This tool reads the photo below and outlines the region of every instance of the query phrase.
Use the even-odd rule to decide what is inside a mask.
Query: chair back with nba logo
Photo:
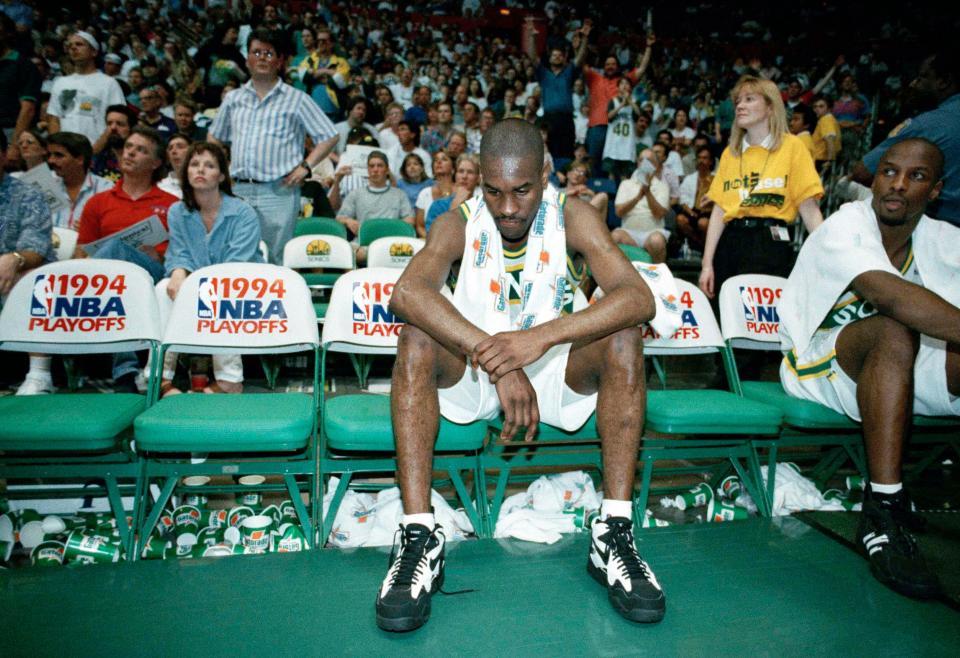
[[[665,437],[650,438],[645,434],[641,451],[643,466],[640,495],[635,501],[638,518],[642,518],[651,492],[653,464],[661,460],[719,459],[714,466],[698,466],[702,472],[709,470],[711,486],[715,487],[720,477],[732,467],[757,504],[762,515],[770,515],[769,495],[761,479],[757,449],[759,439],[777,437],[783,415],[774,407],[745,399],[733,391],[708,388],[666,388],[666,376],[658,371],[665,388],[648,390],[644,432],[654,432]],[[679,298],[663,302],[676,305],[681,315],[681,325],[672,336],[660,336],[648,325],[643,325],[645,354],[649,356],[681,356],[719,353],[731,388],[737,380],[735,363],[730,349],[724,341],[709,302],[704,293],[692,283],[676,279]],[[663,469],[665,475],[674,469]]]
[[[140,267],[123,261],[99,259],[76,259],[48,264],[26,273],[9,294],[0,316],[0,350],[69,354],[130,351],[155,348],[161,337],[161,326],[150,275]]]
[[[403,322],[389,311],[389,303],[395,285],[403,271],[397,268],[371,267],[345,273],[335,284],[322,334],[320,457],[321,481],[327,480],[332,489],[329,505],[323,516],[321,542],[332,533],[336,536],[338,531],[335,525],[338,510],[354,476],[360,473],[391,472],[396,470],[395,444],[391,420],[390,396],[366,392],[327,396],[326,391],[333,388],[328,377],[328,353],[348,353],[364,389],[371,359],[374,355],[391,355],[396,353]],[[441,418],[434,450],[433,470],[446,472],[475,528],[482,528],[480,512],[466,488],[461,472],[470,472],[478,483],[481,479],[478,453],[486,436],[486,422],[480,421],[466,425],[458,425]],[[450,292],[445,288],[441,293],[450,298]]]
[[[163,349],[202,354],[237,354],[284,353],[316,350],[319,343],[319,336],[307,286],[302,277],[288,268],[274,265],[250,263],[227,263],[205,267],[190,274],[184,281],[173,304],[164,334]]]
[[[358,354],[392,354],[396,352],[399,333],[403,325],[402,321],[391,313],[388,307],[393,289],[402,272],[399,268],[371,267],[348,272],[338,279],[331,295],[327,320],[324,324],[321,343],[324,352],[346,352]]]
[[[776,351],[780,350],[778,303],[787,280],[777,276],[758,274],[745,274],[732,277],[723,284],[719,297],[722,333],[724,338],[732,348]]]
[[[230,355],[311,352],[314,358],[312,392],[260,392],[229,395],[173,395],[162,398],[134,422],[137,449],[144,461],[142,495],[136,524],[141,543],[150,536],[170,498],[180,490],[184,475],[276,475],[282,478],[285,494],[292,502],[308,542],[312,547],[320,514],[317,493],[317,410],[319,402],[319,336],[306,282],[292,269],[274,265],[249,263],[226,263],[198,269],[184,280],[170,310],[159,358],[153,362],[153,379],[159,382],[164,353],[171,351],[198,354]],[[190,463],[190,454],[208,455],[203,463]],[[154,483],[161,494],[152,500],[150,490]],[[165,289],[158,284],[155,295],[166,295]],[[269,485],[249,485],[253,492]],[[307,506],[301,498],[304,492],[309,494]]]
[[[368,267],[387,267],[404,269],[410,261],[425,245],[425,240],[418,238],[396,236],[379,238],[373,241],[368,247],[367,260]]]
[[[53,498],[75,496],[76,486],[89,484],[89,496],[106,498],[120,537],[119,544],[129,559],[135,535],[130,530],[128,514],[137,515],[136,499],[132,512],[125,509],[122,491],[131,492],[139,482],[140,464],[129,447],[130,429],[136,418],[147,410],[154,397],[130,393],[99,394],[88,392],[69,392],[50,395],[4,396],[0,400],[0,480],[18,484],[15,495],[27,498]],[[101,259],[79,259],[51,263],[26,273],[10,293],[0,315],[0,349],[66,355],[149,350],[155,360],[162,331],[151,278],[144,269],[127,262]],[[65,482],[72,486],[47,487],[48,482]]]

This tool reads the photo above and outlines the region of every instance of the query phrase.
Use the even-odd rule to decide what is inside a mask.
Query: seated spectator
[[[8,144],[5,132],[0,129],[0,217],[3,223],[3,229],[0,233],[0,304],[12,288],[28,271],[57,258],[51,243],[52,228],[50,212],[41,192],[32,186],[14,179],[5,173]],[[17,395],[29,395],[53,392],[53,386],[50,371],[50,356],[30,355],[30,372],[17,390]]]
[[[461,154],[456,161],[456,168],[453,191],[451,195],[433,201],[425,215],[424,226],[425,233],[429,234],[432,224],[440,215],[458,206],[474,196],[478,189],[481,177],[480,171],[479,156],[472,154]]]
[[[811,157],[815,157],[815,146],[810,131],[816,122],[816,116],[813,110],[808,106],[804,104],[798,104],[793,108],[793,112],[789,121],[789,129],[792,134],[797,136],[810,153]]]
[[[176,132],[187,137],[188,143],[201,141],[205,141],[207,132],[206,128],[200,127],[195,121],[195,117],[197,113],[197,105],[188,99],[180,99],[174,105]]]
[[[624,180],[618,188],[615,203],[615,212],[622,222],[621,227],[613,230],[612,237],[615,243],[642,247],[648,252],[655,263],[665,262],[667,243],[670,234],[664,227],[664,219],[669,211],[670,190],[668,185],[662,178],[664,163],[652,149],[642,151],[638,159],[638,167],[631,178]]]
[[[397,187],[406,193],[412,207],[414,207],[418,196],[422,190],[432,185],[433,182],[426,174],[424,162],[419,154],[412,153],[404,157],[401,167],[400,176],[397,182]]]
[[[445,151],[441,150],[435,153],[432,160],[433,184],[420,192],[414,205],[415,211],[415,226],[418,237],[426,238],[426,214],[433,202],[439,199],[447,197],[453,194],[454,180],[454,172],[453,161]]]
[[[393,149],[387,152],[392,166],[391,171],[396,178],[401,174],[399,169],[407,155],[414,154],[418,155],[424,164],[426,175],[432,177],[431,155],[416,144],[418,136],[413,125],[404,119],[397,124],[396,133],[398,144]]]
[[[675,111],[671,125],[670,132],[673,138],[673,148],[681,157],[686,154],[688,148],[691,144],[696,134],[694,130],[689,124],[689,116],[686,109],[680,108]]]
[[[65,196],[69,199],[69,204],[55,211],[52,216],[53,226],[77,230],[83,210],[88,200],[94,195],[113,187],[114,183],[90,172],[92,157],[92,147],[85,135],[69,132],[60,132],[49,137],[48,144],[48,164]]]
[[[158,86],[150,86],[142,89],[140,93],[141,111],[138,123],[143,126],[154,129],[162,135],[165,140],[178,131],[176,121],[160,113],[163,106],[163,97]]]
[[[132,130],[124,145],[120,163],[122,178],[113,188],[92,197],[87,203],[81,216],[77,248],[73,257],[84,258],[88,256],[84,246],[113,234],[150,217],[156,216],[166,228],[168,208],[177,201],[176,197],[161,190],[155,185],[162,173],[164,150],[162,135],[151,129],[139,126]],[[95,253],[96,257],[124,260],[143,267],[157,282],[164,276],[163,256],[167,247],[166,241],[153,247],[144,245],[137,250],[117,238],[106,242]],[[136,378],[139,373],[139,363],[134,353],[114,353],[113,358],[113,377],[115,391],[137,393]]]
[[[386,105],[384,113],[385,119],[383,123],[377,126],[378,130],[378,141],[388,154],[399,146],[400,142],[398,134],[399,125],[403,120],[404,111],[401,104],[393,102],[391,102]],[[380,88],[388,94],[390,93],[388,88],[381,86]]]
[[[334,124],[334,129],[338,132],[339,138],[335,151],[338,156],[342,154],[346,148],[347,144],[347,139],[351,131],[355,129],[362,128],[366,130],[371,136],[376,136],[379,132],[376,127],[370,124],[365,121],[368,105],[368,101],[364,98],[359,96],[350,99],[346,105],[347,118],[343,121]]]
[[[691,147],[686,154],[682,158],[682,162],[684,174],[683,178],[693,173],[697,168],[697,155],[700,149],[704,147],[709,147],[710,143],[709,137],[703,133],[697,133],[693,140]]]
[[[105,114],[106,129],[92,146],[95,155],[91,167],[94,174],[115,182],[120,179],[120,159],[126,139],[130,136],[131,129],[137,124],[137,117],[133,110],[124,105],[114,105],[107,108]]]
[[[561,190],[569,197],[575,197],[588,202],[599,211],[602,219],[606,222],[609,198],[605,192],[596,192],[587,185],[591,168],[589,163],[584,161],[574,161],[569,166],[565,177],[567,185]]]
[[[661,177],[663,181],[667,183],[670,191],[670,206],[676,205],[679,200],[680,190],[680,181],[683,174],[678,175],[675,171],[664,164]],[[661,142],[654,144],[651,148],[659,161],[664,163],[669,162],[669,156],[677,154],[669,150],[668,146]]]
[[[165,266],[168,277],[167,294],[174,300],[183,282],[191,272],[210,265],[237,262],[264,262],[258,248],[261,237],[258,215],[252,207],[233,195],[227,160],[223,149],[213,144],[198,142],[189,147],[182,159],[187,165],[179,170],[183,200],[170,207],[168,220],[170,237]],[[213,355],[214,382],[205,389],[205,393],[241,393],[243,386],[243,369],[240,355]],[[161,397],[182,392],[173,385],[177,355],[169,352],[165,356],[160,393]]]
[[[398,188],[389,186],[389,162],[387,157],[382,151],[372,151],[367,159],[368,178],[365,186],[352,191],[344,200],[336,218],[358,237],[361,224],[368,219],[379,218],[390,218],[402,220],[410,225],[414,225],[414,214],[406,194]],[[360,247],[357,251],[357,263],[365,263],[366,247]]]
[[[676,176],[678,180],[684,175],[682,160],[681,156],[674,148],[674,138],[671,130],[665,129],[658,132],[656,143],[662,144],[665,147],[666,159],[664,163],[665,168]]]
[[[441,101],[436,105],[437,119],[435,125],[432,125],[424,130],[420,142],[423,149],[432,154],[442,149],[447,151],[453,130],[453,112],[452,103],[445,101]],[[465,150],[466,144],[464,139],[463,147]]]
[[[677,228],[680,234],[689,241],[689,246],[702,251],[709,221],[709,217],[714,205],[707,195],[714,176],[715,159],[711,149],[704,145],[697,149],[696,170],[684,178],[681,184],[679,202],[680,210],[676,215]]]
[[[166,147],[166,152],[168,175],[157,183],[158,188],[178,198],[182,198],[181,181],[181,172],[185,159],[186,154],[191,144],[190,140],[183,134],[174,134],[169,140]]]
[[[32,129],[28,129],[21,132],[16,141],[20,156],[24,163],[24,171],[30,171],[36,167],[45,165],[47,157],[47,141],[39,131]]]

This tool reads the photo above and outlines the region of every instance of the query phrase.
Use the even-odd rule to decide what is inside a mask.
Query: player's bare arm
[[[870,271],[855,277],[852,286],[862,297],[870,302],[881,314],[892,318],[920,333],[956,344],[960,344],[960,310],[935,293],[923,287],[902,279],[891,273],[879,271]]]

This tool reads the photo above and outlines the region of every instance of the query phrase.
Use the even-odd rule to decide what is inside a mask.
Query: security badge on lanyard
[[[786,242],[790,239],[788,230],[785,226],[778,224],[769,226],[773,241]]]

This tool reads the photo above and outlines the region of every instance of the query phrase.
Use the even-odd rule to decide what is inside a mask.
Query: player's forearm
[[[475,346],[489,335],[471,323],[459,313],[450,300],[425,282],[400,278],[392,293],[389,307],[391,311],[406,322],[415,326],[428,334],[447,348],[465,355],[471,354]]]
[[[854,279],[854,288],[870,302],[880,313],[893,319],[920,333],[956,344],[960,344],[960,310],[932,291],[904,280],[888,272],[868,272]]]

